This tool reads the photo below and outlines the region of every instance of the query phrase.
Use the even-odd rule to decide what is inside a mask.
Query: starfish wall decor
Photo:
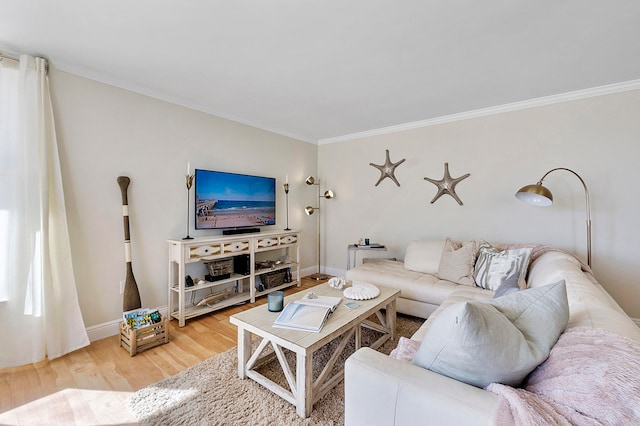
[[[449,172],[448,163],[444,163],[444,176],[441,180],[436,180],[425,177],[424,179],[434,184],[438,187],[438,191],[435,196],[431,201],[431,205],[437,200],[444,194],[447,194],[454,198],[458,203],[460,205],[464,205],[460,199],[455,192],[455,186],[461,181],[465,179],[471,175],[468,173],[464,175],[457,178],[452,178]]]
[[[389,155],[389,151],[387,148],[386,153],[386,162],[382,165],[377,165],[371,162],[370,165],[378,169],[381,173],[380,177],[374,186],[378,186],[383,179],[388,177],[395,182],[399,188],[400,185],[394,174],[396,169],[399,165],[405,161],[405,159],[400,160],[396,163],[391,163]]]

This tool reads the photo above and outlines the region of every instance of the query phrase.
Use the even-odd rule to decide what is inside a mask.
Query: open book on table
[[[341,297],[319,296],[311,298],[307,294],[304,298],[288,303],[275,321],[273,326],[277,328],[283,328],[317,332],[321,330],[327,319],[341,302]]]

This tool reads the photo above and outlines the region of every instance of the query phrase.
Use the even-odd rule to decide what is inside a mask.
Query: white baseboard
[[[119,334],[119,325],[122,320],[119,319],[86,328],[87,333],[89,337],[90,342],[92,342]],[[329,274],[334,276],[343,277],[346,271],[342,269],[332,268],[324,268],[323,273]],[[317,271],[317,267],[311,267],[301,270],[301,276],[309,276]],[[166,316],[168,312],[168,307],[167,306],[159,308],[159,309],[162,314]],[[640,328],[640,319],[636,318],[631,318],[634,323]]]
[[[86,329],[90,342],[92,342],[106,338],[115,335],[119,334],[119,323],[122,322],[122,319],[116,320],[94,326],[88,327]]]
[[[300,276],[303,277],[311,275],[317,272],[317,266],[311,266],[313,267],[309,267],[302,269],[300,269]]]
[[[122,322],[122,318],[100,324],[95,326],[87,327],[86,329],[90,342],[92,342],[120,334],[119,324]],[[168,311],[168,307],[164,306],[159,308],[160,313],[165,316],[167,315]]]
[[[326,274],[338,277],[344,277],[346,273],[346,271],[345,269],[335,268],[324,268],[324,273],[326,273]]]
[[[116,319],[108,322],[85,328],[89,337],[90,342],[92,342],[113,336],[119,334],[119,325],[122,321],[122,319]],[[301,277],[311,275],[317,271],[317,267],[309,267],[300,270]],[[161,314],[166,316],[168,313],[168,306],[164,306],[159,308]],[[322,271],[325,273],[336,275],[332,272]]]

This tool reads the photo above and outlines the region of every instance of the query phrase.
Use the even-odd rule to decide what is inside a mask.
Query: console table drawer
[[[221,248],[219,244],[212,244],[210,245],[205,245],[189,247],[187,253],[187,260],[194,260],[206,258],[216,255],[221,254]]]
[[[256,244],[258,248],[262,248],[275,246],[279,244],[278,238],[260,238],[262,239],[258,239]]]
[[[236,241],[228,243],[223,243],[223,253],[235,253],[250,252],[250,241],[246,240],[247,241]]]
[[[296,235],[287,235],[289,236],[285,236],[280,239],[280,244],[292,244],[297,242],[297,240],[298,240]]]

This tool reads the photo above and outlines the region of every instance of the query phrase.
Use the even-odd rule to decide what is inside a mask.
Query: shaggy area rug
[[[344,425],[344,383],[340,383],[315,404],[310,417],[302,420],[296,413],[295,407],[250,379],[240,380],[237,374],[237,346],[175,375],[139,390],[130,397],[127,403],[142,425]],[[396,338],[385,343],[378,351],[388,354],[394,349],[400,336],[410,337],[425,320],[398,315]],[[280,384],[287,383],[276,359],[260,367],[261,373]],[[314,353],[314,376],[319,373],[332,352],[331,348],[338,344],[337,340]],[[362,336],[364,345],[380,336],[373,331],[363,328]],[[353,340],[337,366],[344,366],[344,359],[353,352]],[[286,356],[293,369],[295,365],[294,353]]]

